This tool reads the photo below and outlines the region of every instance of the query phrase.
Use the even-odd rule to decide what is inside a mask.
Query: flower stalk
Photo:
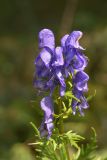
[[[64,127],[63,118],[61,117],[59,117],[58,126],[60,135],[61,134],[65,133],[64,132]],[[58,114],[61,114],[62,112],[62,106],[61,97],[59,97],[58,100]]]
[[[58,123],[59,133],[62,134],[64,133],[64,124],[63,117],[60,117]],[[63,108],[62,104],[61,97],[58,97],[58,111],[60,115],[62,112],[62,108]],[[67,157],[67,160],[71,160],[69,154],[68,146],[64,144],[65,149]]]
[[[69,34],[67,34],[61,38],[61,42],[60,46],[55,47],[55,39],[54,35],[52,31],[48,29],[44,29],[39,32],[39,46],[40,52],[36,59],[35,60],[35,68],[36,66],[34,77],[34,85],[37,89],[43,93],[44,93],[44,97],[41,100],[40,104],[41,108],[44,113],[44,116],[41,125],[39,129],[40,133],[40,137],[46,138],[47,141],[50,142],[50,140],[53,136],[55,138],[52,143],[54,144],[54,150],[58,149],[62,152],[64,151],[63,155],[66,157],[66,160],[70,160],[71,158],[70,157],[68,148],[67,143],[71,144],[73,140],[71,142],[72,136],[72,131],[67,133],[66,135],[64,132],[64,124],[63,119],[68,117],[71,113],[75,115],[78,110],[80,114],[80,115],[84,115],[84,109],[87,109],[88,107],[87,99],[85,98],[84,93],[88,91],[88,88],[87,83],[89,79],[89,77],[84,71],[88,63],[88,58],[81,52],[85,49],[79,44],[79,40],[82,36],[83,35],[81,31],[74,31]],[[60,93],[57,93],[58,97],[54,99],[52,95],[56,92],[53,91],[58,87],[58,92]],[[54,102],[57,102],[58,115],[55,114],[54,107]],[[59,130],[58,135],[52,134],[54,128]],[[72,77],[69,82],[70,88],[69,86],[69,90],[67,86],[69,76]],[[77,149],[79,154],[79,149],[78,145],[74,142],[73,144]],[[45,93],[49,94],[47,95],[47,97]]]

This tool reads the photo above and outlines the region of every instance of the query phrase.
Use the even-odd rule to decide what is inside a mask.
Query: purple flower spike
[[[72,87],[73,89],[72,91],[73,95],[78,99],[72,99],[72,106],[73,114],[76,114],[76,109],[77,107],[81,115],[84,115],[83,110],[89,107],[85,97],[84,96],[84,92],[88,92],[88,88],[87,83],[89,79],[89,77],[84,71],[84,70],[88,63],[88,59],[82,52],[81,54],[81,50],[85,50],[80,46],[79,41],[79,40],[82,36],[83,35],[81,31],[74,31],[70,34],[67,34],[61,38],[61,46],[57,47],[55,47],[55,40],[54,35],[52,31],[48,29],[44,29],[39,32],[38,38],[39,36],[39,44],[40,52],[38,56],[35,61],[35,66],[36,68],[34,76],[34,86],[39,90],[43,92],[47,92],[49,96],[45,97],[41,100],[41,107],[44,113],[44,116],[40,129],[41,136],[47,136],[48,139],[51,136],[53,127],[54,127],[53,122],[53,113],[54,113],[52,101],[51,97],[55,88],[55,87],[59,86],[60,88],[60,96],[64,96],[66,88],[66,79],[71,73],[73,82]]]
[[[79,50],[84,50],[83,47],[82,48],[79,44],[79,40],[82,36],[83,35],[81,31],[73,31],[69,36],[66,41],[65,45],[67,46],[65,47],[72,46],[72,48],[81,49]]]
[[[40,31],[39,34],[39,48],[49,47],[52,51],[54,51],[55,45],[55,40],[54,35],[52,31],[48,29],[44,29]]]
[[[79,71],[79,73],[78,71],[73,80],[73,82],[76,88],[80,91],[87,92],[88,91],[87,82],[89,80],[89,76],[84,72],[83,71]]]
[[[41,107],[44,112],[44,118],[41,125],[40,130],[41,136],[48,135],[48,138],[51,136],[53,127],[54,127],[53,122],[53,113],[54,113],[52,101],[51,97],[44,97],[41,101]]]

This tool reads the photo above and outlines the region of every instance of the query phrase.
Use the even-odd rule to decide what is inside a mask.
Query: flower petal
[[[61,46],[63,49],[64,55],[66,52],[66,48],[65,43],[69,35],[67,34],[61,38]]]
[[[83,96],[81,96],[81,101],[82,102],[78,103],[78,108],[81,115],[84,116],[84,114],[83,109],[87,109],[89,106],[85,97]]]
[[[46,67],[45,64],[41,58],[40,55],[36,58],[35,63],[36,70],[35,75],[39,78],[47,77],[49,74],[50,73],[49,68]]]
[[[60,70],[58,69],[56,69],[56,75],[61,85],[60,91],[60,95],[63,96],[64,96],[66,88],[66,86],[64,78]]]
[[[87,66],[89,59],[88,61],[88,57],[87,57],[83,54],[78,51],[77,52],[76,57],[76,61],[74,62],[73,67],[78,70],[85,70],[83,69]]]
[[[64,61],[62,52],[62,48],[60,47],[56,47],[55,52],[55,58],[56,60],[53,64],[53,66],[60,66],[64,65]]]
[[[34,82],[34,86],[39,89],[42,90],[47,90],[48,88],[48,87],[45,81],[41,80],[35,80]]]
[[[53,75],[51,78],[47,83],[47,85],[50,90],[50,96],[52,96],[53,90],[54,92],[55,84],[55,77]]]
[[[46,96],[48,97],[44,97],[41,101],[41,107],[45,114],[45,122],[48,122],[48,120],[50,117],[54,112],[53,107],[52,100],[50,96]]]
[[[55,46],[55,40],[54,35],[52,31],[48,29],[44,29],[39,32],[39,37],[38,35],[39,39],[39,48],[49,47],[52,51],[54,50]]]
[[[67,50],[65,57],[65,67],[68,67],[70,64],[73,58],[76,53],[76,50],[73,48],[69,47]]]
[[[49,68],[52,57],[51,53],[49,52],[48,51],[45,47],[44,49],[42,49],[41,53],[40,51],[40,56],[46,67]]]
[[[65,47],[65,43],[69,35],[70,34],[68,34],[64,35],[61,39],[61,46],[64,47]]]
[[[78,71],[80,72],[77,72],[73,80],[74,85],[75,85],[78,90],[86,92],[87,90],[88,92],[87,81],[89,80],[89,76],[84,72],[82,71]]]
[[[79,55],[75,55],[72,61],[72,65],[74,69],[79,70],[84,70],[84,69],[87,65],[87,58],[86,60],[85,56],[78,54]]]
[[[41,125],[40,130],[42,136],[44,131],[45,134],[47,130],[48,134],[48,138],[51,136],[53,127],[54,126],[53,123],[53,113],[54,113],[52,100],[51,97],[47,96],[49,97],[44,97],[41,101],[41,107],[44,112],[44,118]]]
[[[73,95],[78,99],[80,99],[81,95],[82,97],[82,92],[76,89],[78,88],[74,87],[73,90]],[[76,106],[78,105],[78,101],[74,99],[72,99],[72,108],[74,116],[76,113]]]
[[[89,106],[85,97],[83,96],[81,96],[81,103],[78,105],[80,108],[87,109]]]
[[[73,31],[69,36],[66,41],[66,46],[72,46],[74,48],[84,50],[79,44],[79,40],[82,36],[84,34],[80,31]]]
[[[80,100],[80,102],[76,101],[78,100],[73,99],[72,102],[72,108],[74,116],[76,113],[76,107],[78,107],[79,111],[82,116],[84,115],[83,110],[83,109],[87,109],[89,106],[86,99],[83,95],[83,92],[78,90],[78,89],[74,87],[73,92],[74,96]]]

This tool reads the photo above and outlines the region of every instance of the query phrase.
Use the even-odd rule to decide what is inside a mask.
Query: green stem
[[[67,155],[67,159],[70,160],[71,160],[70,157],[69,153],[68,146],[65,146],[66,153]]]
[[[64,133],[64,124],[62,116],[59,120],[58,129],[59,127],[59,133],[62,134]],[[62,106],[61,97],[59,97],[58,100],[59,103],[57,104],[59,104],[58,109],[60,115],[62,112]],[[66,154],[67,156],[67,160],[70,160],[69,152],[68,147],[69,146],[65,145]]]
[[[63,118],[61,116],[58,122],[59,133],[62,134],[64,133],[64,131]],[[58,113],[61,114],[62,112],[62,106],[61,101],[61,97],[59,97],[58,100]]]

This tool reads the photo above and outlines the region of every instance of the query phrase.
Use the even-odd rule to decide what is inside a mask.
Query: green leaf
[[[69,101],[69,102],[68,106],[71,107],[72,101],[72,99],[67,100]]]
[[[68,82],[68,86],[69,84],[70,88],[72,88],[72,84],[69,80]]]
[[[91,95],[87,97],[87,101],[93,100],[91,99],[94,98],[96,95],[96,90],[95,90],[93,95]]]
[[[73,158],[74,160],[78,159],[78,158],[80,154],[80,150],[81,152],[79,145],[78,147],[78,142],[84,139],[82,136],[78,135],[77,134],[72,132],[73,131],[68,131],[65,135],[69,142],[70,142],[71,146],[75,147],[77,150],[77,151],[74,155],[73,153]]]
[[[73,95],[71,91],[67,91],[67,93],[66,91],[64,96],[67,97],[69,97],[74,99],[78,101],[79,102],[81,101]]]
[[[42,146],[44,144],[41,142],[36,142],[34,143],[28,143],[28,145],[38,145]]]
[[[65,145],[62,138],[62,141],[59,145],[59,150],[60,156],[60,160],[67,160],[67,156],[65,148]]]
[[[34,130],[37,136],[40,138],[40,133],[36,126],[33,122],[30,122],[30,123]]]
[[[68,109],[66,113],[69,115],[72,113],[72,108],[71,107],[69,108]]]
[[[96,136],[97,138],[97,136],[94,128],[90,128],[92,129],[92,133],[93,133],[90,139],[89,143],[85,144],[87,145],[82,145],[81,148],[80,156],[79,156],[78,160],[84,160],[82,159],[89,160],[95,160],[96,155],[95,152],[97,147],[96,143],[97,144]]]
[[[72,80],[72,74],[70,72],[68,73],[71,80]]]
[[[65,112],[67,109],[65,104],[62,100],[63,111]]]
[[[57,144],[55,140],[51,138],[50,139],[51,143],[52,142],[54,150],[55,151],[57,147]]]

